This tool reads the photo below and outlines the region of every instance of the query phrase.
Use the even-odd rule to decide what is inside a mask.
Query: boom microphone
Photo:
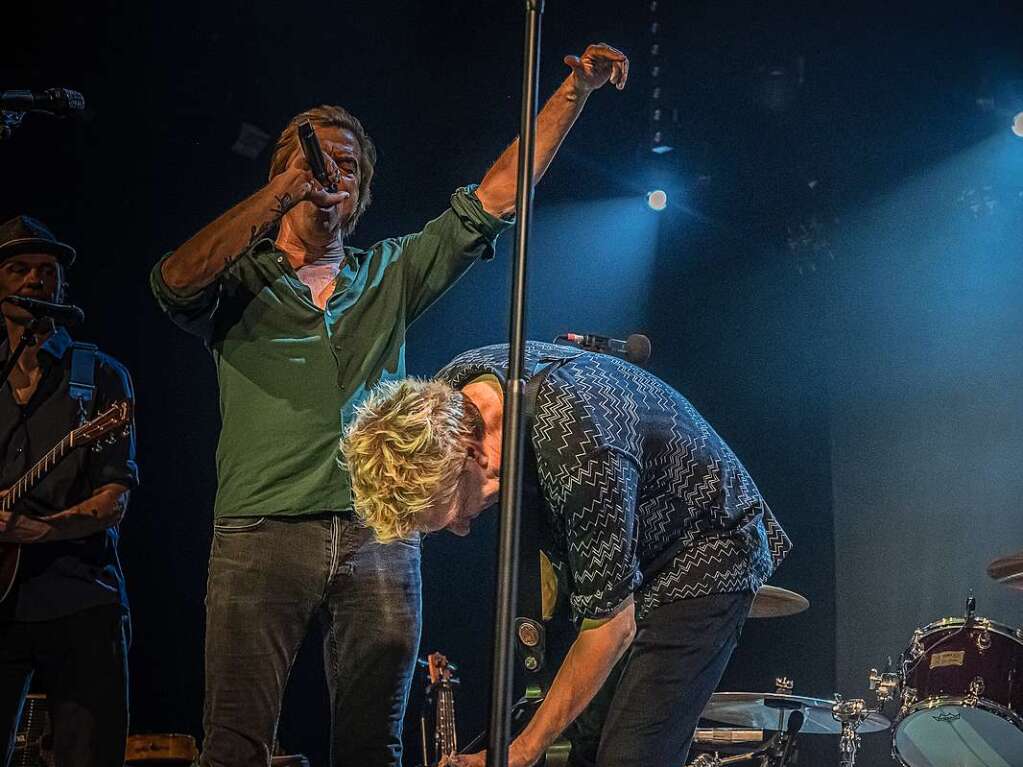
[[[62,304],[16,295],[6,297],[5,301],[24,309],[36,317],[48,317],[58,324],[72,327],[84,322],[85,316],[83,310],[77,306]]]
[[[638,365],[644,365],[649,359],[651,352],[651,343],[647,336],[640,334],[631,334],[625,341],[600,335],[568,333],[561,337],[586,350],[611,354],[624,357],[628,361]]]

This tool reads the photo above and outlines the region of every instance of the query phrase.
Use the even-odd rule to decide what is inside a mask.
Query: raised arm
[[[595,44],[588,46],[581,57],[566,56],[564,62],[573,70],[538,113],[534,159],[534,183],[538,182],[549,167],[562,142],[581,112],[590,94],[610,81],[619,90],[624,88],[628,75],[629,61],[622,52],[605,44]],[[519,142],[517,138],[500,156],[487,173],[475,193],[487,212],[497,217],[506,217],[514,213],[517,178],[517,166]]]
[[[297,161],[275,177],[267,185],[217,218],[192,237],[162,263],[162,276],[170,289],[184,294],[197,292],[211,283],[235,260],[255,242],[261,238],[293,207],[303,200],[308,200],[318,206],[325,207],[339,204],[349,197],[349,192],[327,193],[315,179],[305,163]],[[335,173],[338,167],[327,157],[328,169]]]

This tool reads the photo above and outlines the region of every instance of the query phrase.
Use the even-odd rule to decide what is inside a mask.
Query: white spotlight
[[[646,198],[648,206],[655,211],[663,211],[667,206],[667,195],[665,191],[661,190],[654,190],[647,193]]]
[[[1012,130],[1015,135],[1019,137],[1023,138],[1023,112],[1019,112],[1015,117],[1013,123]]]

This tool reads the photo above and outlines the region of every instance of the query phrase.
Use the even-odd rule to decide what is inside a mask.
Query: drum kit
[[[785,677],[776,680],[774,693],[716,692],[705,708],[701,718],[732,727],[697,729],[692,748],[697,754],[688,767],[784,767],[792,762],[797,735],[839,735],[840,767],[854,767],[862,733],[891,732],[891,757],[904,767],[1023,767],[1023,628],[1013,628],[976,615],[975,599],[969,596],[964,616],[938,620],[914,631],[894,670],[871,670],[868,679],[875,698],[873,707],[862,699],[821,699],[792,695],[793,683]],[[779,617],[804,611],[809,605],[808,600],[790,591],[764,585],[758,592],[750,613],[751,618]],[[991,579],[1023,592],[1023,551],[991,561],[987,571]],[[891,718],[884,713],[891,703]]]

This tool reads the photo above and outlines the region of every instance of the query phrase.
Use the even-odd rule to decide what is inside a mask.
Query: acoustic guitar
[[[69,432],[66,436],[11,486],[0,492],[0,512],[11,513],[16,503],[35,487],[47,473],[76,448],[92,445],[99,450],[103,444],[113,444],[119,437],[128,435],[131,421],[131,408],[127,402],[119,402],[112,405],[94,418]],[[12,592],[19,565],[21,548],[20,544],[0,543],[0,603]],[[121,429],[121,434],[114,433]]]

